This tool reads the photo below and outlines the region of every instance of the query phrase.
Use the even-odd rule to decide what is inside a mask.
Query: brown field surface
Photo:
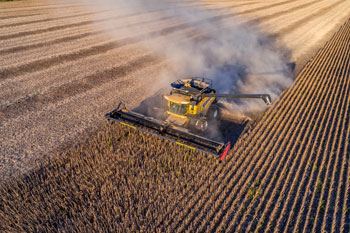
[[[258,120],[250,122],[223,163],[206,155],[122,126],[107,124],[103,116],[121,100],[133,109],[158,90],[152,87],[168,62],[147,49],[137,35],[114,37],[105,31],[120,31],[140,25],[144,26],[142,33],[166,38],[177,34],[192,33],[191,28],[179,26],[176,19],[164,17],[156,11],[137,14],[114,13],[114,9],[90,10],[98,7],[95,1],[83,3],[64,1],[29,0],[25,1],[0,2],[0,232],[39,231],[81,232],[102,231],[131,232],[135,231],[160,232],[225,232],[350,232],[350,128],[349,124],[350,92],[350,1],[338,0],[299,0],[293,1],[271,0],[182,1],[184,5],[197,5],[220,12],[225,21],[257,26],[264,33],[274,40],[288,61],[296,63],[294,82]],[[110,29],[106,27],[105,21],[117,25]],[[129,25],[117,23],[127,17]]]

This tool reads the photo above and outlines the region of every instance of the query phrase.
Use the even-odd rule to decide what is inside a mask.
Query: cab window
[[[170,102],[169,111],[176,114],[182,115],[186,114],[187,110],[187,105],[183,104],[179,104],[174,102]]]

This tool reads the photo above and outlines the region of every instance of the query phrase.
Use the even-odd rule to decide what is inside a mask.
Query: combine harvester
[[[203,78],[179,79],[171,84],[172,89],[170,93],[164,96],[168,103],[162,108],[153,108],[153,110],[159,112],[156,117],[148,116],[126,109],[125,105],[121,102],[117,108],[105,115],[109,119],[138,130],[146,132],[160,137],[195,150],[201,151],[219,158],[223,160],[230,149],[232,143],[228,142],[220,142],[212,140],[204,136],[208,129],[208,125],[214,121],[219,121],[220,111],[220,107],[217,102],[217,98],[229,98],[233,99],[240,98],[261,98],[267,105],[271,105],[271,97],[267,94],[241,94],[237,95],[227,94],[217,94],[212,87],[212,80]]]

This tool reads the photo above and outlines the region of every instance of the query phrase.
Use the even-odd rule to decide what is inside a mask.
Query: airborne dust
[[[213,80],[215,89],[221,93],[269,93],[274,101],[284,89],[293,83],[291,75],[288,71],[287,61],[276,48],[274,41],[260,32],[256,26],[244,24],[240,18],[233,13],[221,8],[211,9],[198,2],[159,0],[98,0],[98,7],[87,0],[74,0],[83,3],[97,14],[102,11],[107,10],[104,14],[119,17],[115,21],[105,21],[102,25],[111,36],[117,39],[124,38],[138,38],[142,40],[145,47],[153,53],[167,61],[167,68],[162,71],[159,76],[159,89],[169,85],[171,81],[181,78],[192,77],[205,77]],[[241,100],[232,105],[238,107],[239,112],[250,111],[256,109],[260,110],[266,108],[261,100]]]
[[[159,74],[158,83],[152,83],[152,92],[169,86],[169,83],[177,79],[192,77],[205,77],[213,80],[214,86],[218,93],[242,93],[253,94],[266,93],[271,95],[273,101],[277,99],[280,93],[292,83],[292,77],[287,66],[287,60],[277,48],[274,40],[263,34],[257,26],[249,25],[232,11],[222,8],[210,8],[199,2],[160,0],[102,0],[98,1],[98,7],[87,0],[74,0],[80,3],[82,2],[97,14],[103,11],[112,18],[116,16],[117,20],[103,21],[102,26],[111,37],[117,39],[125,39],[132,38],[142,42],[145,48],[153,54],[165,60],[167,65]],[[242,116],[266,110],[266,106],[262,100],[220,100],[228,110]]]

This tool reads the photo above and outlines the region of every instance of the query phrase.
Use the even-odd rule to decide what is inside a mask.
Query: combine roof
[[[194,93],[201,93],[199,92],[205,93],[209,93],[211,90],[212,84],[212,80],[204,78],[203,78],[193,77],[195,78],[180,79],[172,83],[171,84],[172,88],[180,92],[189,94]]]

